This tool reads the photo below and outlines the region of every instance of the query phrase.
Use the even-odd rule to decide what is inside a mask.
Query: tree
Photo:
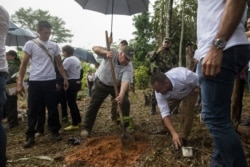
[[[135,37],[133,41],[130,41],[131,45],[135,48],[136,52],[136,60],[132,62],[134,66],[145,65],[147,65],[146,58],[147,55],[149,51],[150,51],[155,47],[152,47],[152,30],[149,17],[149,13],[147,12],[143,12],[143,13],[138,15],[133,18],[135,29],[136,27],[136,31],[134,32],[133,33]]]
[[[64,28],[66,23],[60,18],[59,18],[55,16],[51,16],[49,13],[49,11],[37,10],[33,10],[30,8],[27,9],[21,8],[19,10],[15,12],[15,14],[11,16],[12,21],[19,24],[24,28],[27,28],[34,32],[36,32],[37,28],[37,25],[38,21],[42,20],[46,20],[49,21],[53,28],[52,29],[53,31],[51,36],[51,40],[58,43],[62,43],[71,42],[71,38],[73,37],[70,30]]]
[[[171,36],[171,34],[169,34],[170,30],[169,32],[170,27],[169,26],[169,22],[167,22],[168,18],[169,18],[168,7],[168,0],[156,0],[154,6],[153,4],[154,12],[154,16],[153,14],[151,25],[152,23],[154,37],[157,42],[157,45],[161,44],[162,41],[165,36]]]
[[[152,28],[153,40],[156,40],[158,45],[160,45],[164,37],[167,36],[173,38],[171,47],[175,52],[175,59],[179,61],[179,65],[185,64],[185,60],[183,54],[185,50],[185,44],[191,41],[194,42],[196,41],[196,17],[197,1],[193,0],[174,1],[172,0],[156,0],[154,6],[154,14],[152,18],[152,23],[151,21]],[[183,24],[183,30],[181,29]],[[179,57],[178,53],[181,54]],[[183,33],[181,36],[181,31]],[[182,14],[184,14],[183,16],[182,18]],[[182,12],[185,11],[185,13]],[[181,38],[182,35],[182,40]]]

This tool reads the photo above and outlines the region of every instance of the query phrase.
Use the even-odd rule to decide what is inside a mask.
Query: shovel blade
[[[125,132],[126,133],[123,133],[121,137],[121,141],[124,147],[125,146],[131,146],[134,142],[134,141],[133,137],[129,134]]]

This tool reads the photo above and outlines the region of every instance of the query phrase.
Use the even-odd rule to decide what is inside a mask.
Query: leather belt
[[[7,72],[0,72],[0,77],[6,77],[7,76]]]
[[[104,84],[104,83],[101,82],[99,78],[96,78],[98,82],[102,85],[106,87],[112,87],[114,86],[109,86]]]

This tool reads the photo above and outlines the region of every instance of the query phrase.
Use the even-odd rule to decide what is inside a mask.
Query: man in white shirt
[[[214,151],[211,160],[210,166],[213,167],[217,166],[226,167],[248,167],[240,139],[231,122],[230,106],[234,80],[236,75],[247,65],[250,57],[250,48],[249,43],[245,34],[245,27],[244,29],[247,13],[247,0],[218,0],[214,1],[208,0],[198,0],[197,23],[197,49],[195,53],[195,57],[199,62],[197,68],[201,90],[202,98],[202,108],[201,115],[204,122],[210,131],[210,133],[214,141]]]
[[[68,89],[68,79],[62,65],[60,54],[60,50],[59,46],[55,43],[49,40],[50,34],[51,36],[52,27],[49,22],[43,20],[38,22],[37,30],[39,37],[36,42],[31,40],[26,43],[23,48],[24,52],[24,56],[20,67],[18,80],[17,81],[17,92],[20,93],[24,92],[23,81],[24,75],[29,62],[30,62],[31,66],[29,79],[28,100],[29,111],[28,114],[28,129],[26,133],[26,141],[23,147],[26,148],[32,147],[35,143],[35,128],[37,121],[39,108],[41,105],[41,103],[45,103],[48,110],[48,125],[51,132],[51,139],[55,141],[61,140],[61,137],[59,133],[59,129],[61,128],[58,111],[57,112],[56,82],[56,78],[55,63],[57,63],[58,69],[64,80],[64,89]]]
[[[165,73],[157,72],[152,75],[151,80],[151,87],[155,90],[157,103],[160,110],[161,116],[163,120],[164,124],[168,129],[172,136],[173,142],[177,150],[182,145],[184,141],[186,141],[191,131],[193,120],[193,116],[194,114],[193,109],[197,99],[199,87],[197,74],[183,67],[177,67],[172,69]],[[181,128],[180,133],[177,133],[172,123],[170,116],[170,109],[179,104],[178,109],[182,116],[181,121]]]
[[[7,35],[9,24],[9,14],[6,10],[6,9],[1,6],[0,7],[0,165],[1,167],[5,167],[6,165],[6,136],[5,131],[1,123],[2,116],[3,112],[3,106],[6,99],[5,92],[6,80],[8,69],[8,64],[6,60],[5,51],[5,42]]]

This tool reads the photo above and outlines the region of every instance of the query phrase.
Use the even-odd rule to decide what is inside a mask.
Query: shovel
[[[133,138],[126,132],[126,129],[124,125],[124,121],[123,116],[122,109],[120,104],[118,104],[118,112],[120,119],[120,125],[122,132],[121,140],[123,145],[128,145],[132,143],[133,142]],[[112,58],[108,58],[109,60],[110,67],[112,76],[113,86],[114,84],[115,95],[117,98],[118,94],[118,90],[116,80],[114,69],[112,61]],[[107,31],[105,32],[106,38],[106,43],[107,49],[109,52],[110,48],[110,43],[108,37],[108,33]]]

